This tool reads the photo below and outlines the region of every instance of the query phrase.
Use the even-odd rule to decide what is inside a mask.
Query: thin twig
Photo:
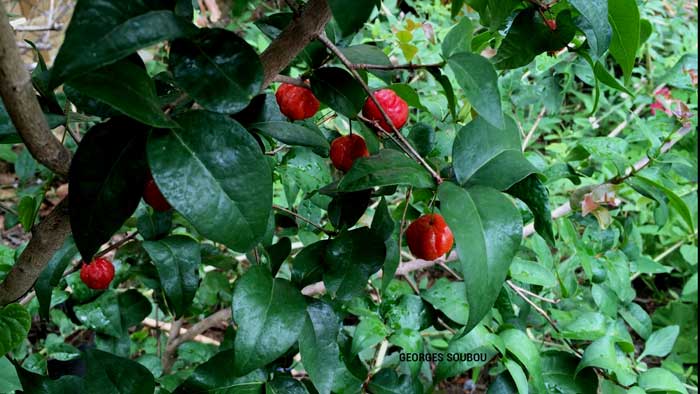
[[[134,232],[128,235],[124,238],[120,240],[101,251],[97,253],[94,257],[94,258],[98,258],[103,256],[112,251],[119,248],[132,240],[138,235],[138,231],[134,231]]]
[[[337,234],[334,231],[328,230],[324,228],[320,225],[301,215],[289,209],[282,207],[278,205],[272,205],[273,209],[275,209],[293,216],[298,219],[303,221],[328,235],[333,235]]]
[[[522,292],[528,295],[547,303],[555,304],[559,303],[560,300],[556,299],[550,299],[539,295],[521,287],[515,284],[510,280],[506,281],[509,286],[515,290]]]
[[[34,26],[30,25],[26,26],[14,26],[13,29],[18,32],[27,32],[50,31],[55,31],[62,30],[63,25],[59,23],[54,23],[53,25],[39,26]]]
[[[272,82],[284,83],[293,85],[306,88],[308,89],[312,88],[307,83],[300,79],[284,75],[276,75],[272,80]]]
[[[532,127],[531,128],[523,141],[522,146],[522,150],[525,151],[529,142],[544,116],[546,112],[546,107],[543,107],[539,113]]]
[[[357,70],[413,70],[426,68],[441,67],[445,66],[445,62],[439,62],[441,63],[427,64],[415,64],[411,63],[407,64],[391,65],[365,64],[352,64],[351,67]]]

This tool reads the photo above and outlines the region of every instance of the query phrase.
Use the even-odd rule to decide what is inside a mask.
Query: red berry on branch
[[[557,28],[557,23],[555,19],[546,19],[545,22],[550,29],[550,30],[555,31]]]
[[[91,289],[103,290],[108,287],[114,276],[115,272],[113,264],[108,259],[102,258],[98,258],[87,264],[84,263],[80,271],[80,277],[83,283],[85,283]]]
[[[406,231],[407,243],[412,254],[421,259],[432,261],[444,255],[452,248],[453,242],[453,234],[441,215],[437,214],[428,214],[422,216],[410,224]]]
[[[408,104],[391,89],[382,89],[374,92],[374,96],[382,107],[397,130],[401,129],[405,124],[408,118]],[[387,132],[392,132],[392,128],[385,120],[381,112],[372,99],[369,96],[364,105],[362,112],[364,116],[370,120],[379,122],[380,127]]]
[[[336,168],[346,173],[350,169],[357,158],[364,157],[368,157],[369,153],[365,142],[363,138],[355,133],[347,136],[338,137],[332,141],[330,151],[330,157],[333,164]]]
[[[143,198],[146,203],[151,206],[154,210],[162,212],[169,211],[172,207],[162,194],[154,180],[152,176],[149,171],[144,188],[143,194]]]
[[[282,83],[276,92],[275,97],[282,113],[291,120],[302,120],[314,116],[320,107],[320,103],[310,89],[286,83]]]

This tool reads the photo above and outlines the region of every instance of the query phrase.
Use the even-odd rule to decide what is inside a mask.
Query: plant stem
[[[286,213],[312,226],[321,231],[327,235],[331,236],[337,234],[333,231],[327,230],[320,225],[303,216],[302,216],[291,210],[277,205],[272,205],[273,209]]]
[[[445,64],[445,62],[439,62],[441,63],[427,64],[412,64],[414,63],[395,65],[389,65],[367,64],[352,64],[351,67],[357,70],[413,70],[426,68],[437,67],[443,67]]]

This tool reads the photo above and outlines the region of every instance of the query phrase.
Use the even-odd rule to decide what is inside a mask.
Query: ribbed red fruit
[[[102,290],[108,287],[114,276],[115,272],[113,264],[108,259],[102,258],[98,258],[87,264],[84,263],[80,271],[80,278],[89,288],[94,289]]]
[[[410,224],[406,231],[406,235],[407,243],[412,254],[420,259],[429,260],[434,260],[442,256],[452,248],[453,242],[453,234],[440,214],[428,214],[422,216]]]
[[[401,129],[405,124],[408,118],[408,104],[391,89],[381,89],[374,92],[374,96],[385,111],[397,130]],[[379,122],[380,127],[387,132],[392,132],[392,128],[385,120],[381,112],[372,99],[368,97],[363,108],[363,115],[370,120]]]
[[[149,173],[146,183],[144,187],[143,196],[144,201],[149,205],[156,211],[164,212],[169,210],[172,208],[171,206],[162,194],[154,180],[151,174]]]
[[[282,83],[275,93],[276,100],[282,113],[291,120],[302,120],[314,116],[320,107],[320,103],[310,89],[286,83]]]
[[[337,138],[332,141],[330,151],[330,157],[333,164],[336,168],[346,173],[350,169],[357,158],[364,157],[368,157],[369,153],[365,142],[363,138],[356,134],[350,134],[352,135],[342,136]]]

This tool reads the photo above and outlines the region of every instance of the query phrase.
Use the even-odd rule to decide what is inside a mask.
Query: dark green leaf
[[[653,27],[650,21],[646,19],[641,19],[640,22],[640,46],[644,44],[649,38],[651,35],[653,31]]]
[[[387,55],[379,48],[373,45],[362,44],[339,49],[353,64],[367,64],[387,66],[393,66]],[[378,77],[388,84],[392,83],[396,75],[396,71],[379,70],[375,69],[370,69],[367,71]]]
[[[270,262],[271,270],[274,276],[277,273],[280,267],[290,254],[292,250],[292,245],[291,240],[287,237],[282,237],[276,244],[266,247]]]
[[[640,181],[644,184],[660,191],[668,198],[670,206],[679,214],[691,231],[694,231],[694,223],[693,216],[686,202],[682,199],[672,190],[658,182],[640,175],[635,175],[632,181]]]
[[[322,277],[328,293],[341,301],[348,301],[362,293],[370,276],[380,269],[384,261],[386,251],[384,240],[376,235],[367,228],[363,227],[355,230],[343,233],[329,242],[326,248],[324,262],[326,269]]]
[[[323,264],[323,260],[328,242],[327,240],[323,240],[311,244],[302,249],[294,258],[292,266],[292,282],[301,287],[314,283],[322,279]]]
[[[311,89],[318,100],[337,112],[350,118],[354,118],[361,110],[367,95],[360,83],[356,80],[346,71],[342,69],[334,67],[325,67],[315,71],[310,79]]]
[[[481,185],[488,186],[501,190],[505,190],[537,171],[522,154],[520,136],[517,126],[512,118],[506,117],[505,128],[495,128],[480,117],[478,117],[459,131],[453,145],[453,167],[457,180],[464,185]]]
[[[451,320],[459,324],[464,325],[468,323],[469,307],[464,296],[466,290],[464,282],[453,282],[441,277],[426,291],[422,292],[421,296],[436,309],[442,312]]]
[[[504,127],[504,118],[501,105],[501,99],[497,81],[498,79],[496,72],[492,64],[488,60],[481,56],[476,54],[461,52],[452,55],[448,60],[448,64],[454,73],[456,80],[463,89],[466,97],[477,112],[489,123],[498,129]]]
[[[605,52],[609,48],[612,35],[612,29],[608,20],[608,0],[571,0],[570,4],[580,12],[581,16],[574,21],[577,27],[583,31],[586,36],[593,58],[596,59],[602,57]]]
[[[629,303],[626,307],[619,309],[619,313],[631,328],[642,338],[646,340],[651,335],[652,329],[652,323],[651,319],[647,313],[642,307],[635,303]]]
[[[222,29],[205,29],[200,30],[197,36],[189,38],[180,38],[172,42],[168,64],[177,85],[206,109],[211,111],[230,114],[243,110],[255,95],[259,93],[263,78],[262,64],[255,50],[243,39],[233,32]]]
[[[453,119],[456,119],[456,104],[454,92],[452,85],[449,79],[446,75],[442,74],[441,69],[437,67],[432,67],[427,69],[441,86],[444,94],[447,100],[448,108],[449,112]]]
[[[155,387],[154,377],[147,368],[136,362],[129,359],[116,356],[109,353],[94,349],[89,349],[84,354],[84,358],[87,365],[87,371],[85,377],[85,386],[92,388],[99,388],[100,392],[109,393],[153,394]]]
[[[156,211],[149,212],[149,210],[144,209],[137,219],[137,227],[139,234],[146,240],[154,240],[163,237],[169,233],[173,222],[173,214],[172,210],[164,212]]]
[[[38,278],[35,284],[35,290],[39,305],[39,314],[44,319],[48,319],[51,302],[52,289],[57,286],[65,271],[68,265],[77,253],[77,248],[72,236],[69,236],[59,250],[55,252]]]
[[[471,44],[474,28],[473,24],[467,16],[461,18],[459,22],[449,30],[442,43],[442,56],[445,58],[449,58],[452,54],[460,52],[471,52]]]
[[[81,75],[68,82],[70,87],[84,94],[107,104],[113,107],[122,113],[145,124],[157,127],[174,127],[178,126],[160,109],[160,102],[156,94],[155,87],[146,70],[126,59]]]
[[[528,369],[529,376],[538,392],[546,392],[544,381],[542,375],[542,368],[540,356],[538,348],[532,342],[524,332],[516,329],[509,329],[498,334],[503,340],[506,348],[509,353],[513,354],[518,361]]]
[[[633,93],[623,85],[611,74],[608,71],[605,67],[601,62],[596,62],[594,68],[594,72],[595,76],[599,81],[608,86],[619,91],[624,92],[632,96],[635,94]]]
[[[393,369],[382,369],[373,376],[369,383],[369,392],[373,394],[392,394],[396,393],[407,394],[419,394],[423,392],[423,387],[419,382],[417,383],[408,375],[403,375],[399,376]]]
[[[574,376],[575,369],[578,363],[578,359],[569,353],[561,351],[550,351],[542,353],[541,357],[542,363],[543,378],[546,386],[551,390],[563,394],[595,394],[598,384],[598,378],[592,370],[582,372]]]
[[[168,201],[204,236],[214,241],[220,242],[239,252],[247,251],[260,241],[266,231],[272,203],[272,180],[270,168],[255,139],[239,124],[226,116],[202,111],[192,111],[180,115],[177,120],[183,128],[153,132],[148,141],[148,160],[156,183]]]
[[[28,334],[31,323],[31,315],[21,304],[13,303],[0,308],[0,355],[4,355],[18,346],[24,341]]]
[[[554,245],[553,223],[549,206],[549,193],[544,185],[537,175],[532,174],[510,187],[506,192],[523,201],[530,209],[534,217],[534,225],[535,229],[550,245]]]
[[[235,371],[240,375],[248,373],[273,361],[286,352],[296,341],[304,326],[306,309],[305,301],[300,292],[287,281],[282,279],[273,279],[268,268],[261,266],[253,266],[243,276],[236,281],[233,297],[233,320],[238,326],[235,341]]]
[[[392,149],[384,149],[369,157],[357,159],[348,173],[343,177],[338,185],[338,190],[345,192],[356,191],[376,187],[395,185],[409,185],[419,188],[434,188],[434,180],[427,171],[416,162],[400,152]]]
[[[308,304],[306,322],[299,338],[299,349],[304,367],[319,394],[330,394],[335,377],[335,372],[339,366],[339,350],[337,339],[340,325],[340,321],[330,305],[318,300]]]
[[[94,126],[85,134],[71,163],[69,178],[69,206],[71,227],[76,244],[84,260],[89,261],[101,245],[109,240],[112,236],[133,213],[140,201],[146,177],[145,145],[147,133],[146,127],[127,118],[113,118],[107,122]]]
[[[201,261],[200,246],[194,239],[184,235],[174,235],[158,241],[145,241],[142,245],[156,267],[160,281],[160,285],[164,292],[168,308],[175,318],[180,318],[191,304],[199,285],[199,273],[198,269]]]
[[[21,383],[21,387],[24,393],[39,394],[72,394],[78,392],[84,392],[84,381],[80,377],[72,375],[65,375],[56,380],[53,380],[46,376],[31,372],[15,363],[16,372]]]
[[[436,133],[433,128],[424,123],[416,123],[410,130],[408,138],[419,154],[424,157],[429,156],[436,144]]]
[[[454,354],[459,353],[471,353],[480,356],[471,360],[444,360],[439,362],[435,370],[435,379],[440,380],[458,375],[470,369],[483,365],[497,353],[494,343],[500,339],[497,336],[489,332],[482,326],[477,326],[466,335],[458,336],[454,336],[450,341],[446,352]],[[482,360],[481,354],[485,354],[485,361]]]
[[[355,225],[364,214],[366,210],[369,206],[371,201],[372,189],[346,193],[340,193],[332,199],[328,206],[328,217],[334,227],[340,230],[350,228]]]
[[[469,304],[469,319],[465,329],[467,332],[477,325],[491,309],[499,293],[514,255],[518,249],[522,238],[522,221],[518,211],[510,200],[503,194],[495,190],[478,186],[465,190],[449,182],[445,182],[438,188],[438,197],[441,203],[441,211],[454,236],[457,250],[465,283],[467,300]]]
[[[173,394],[194,394],[217,393],[246,394],[262,394],[262,389],[267,376],[263,370],[256,370],[244,376],[238,376],[233,372],[235,367],[234,363],[236,352],[233,348],[218,353],[202,364],[198,366],[185,382],[176,389]]]
[[[330,147],[328,142],[324,136],[316,130],[306,127],[301,124],[284,121],[267,121],[269,122],[253,123],[249,127],[259,131],[263,134],[286,144],[293,145],[305,146],[314,148],[318,148],[327,153]]]
[[[608,0],[609,14],[609,21],[612,27],[612,38],[610,46],[610,53],[623,70],[625,83],[629,82],[636,58],[636,53],[640,45],[640,39],[641,33],[639,9],[635,0]]]
[[[383,340],[389,334],[389,330],[377,316],[369,315],[362,318],[360,322],[356,327],[354,331],[351,349],[351,354],[355,355],[366,349],[374,346]]]
[[[76,6],[65,35],[65,39],[56,57],[51,74],[49,88],[53,89],[63,82],[83,73],[91,71],[126,57],[138,50],[162,41],[185,36],[196,33],[196,29],[190,22],[175,15],[172,11],[172,2],[136,0],[115,2],[108,0],[81,0]]]
[[[309,394],[309,393],[305,386],[299,381],[289,376],[283,376],[276,374],[273,380],[267,383],[265,387],[265,393],[268,394]]]
[[[338,24],[343,35],[346,36],[356,32],[362,28],[377,4],[377,0],[357,0],[351,5],[342,0],[329,0],[328,3],[334,18]]]

